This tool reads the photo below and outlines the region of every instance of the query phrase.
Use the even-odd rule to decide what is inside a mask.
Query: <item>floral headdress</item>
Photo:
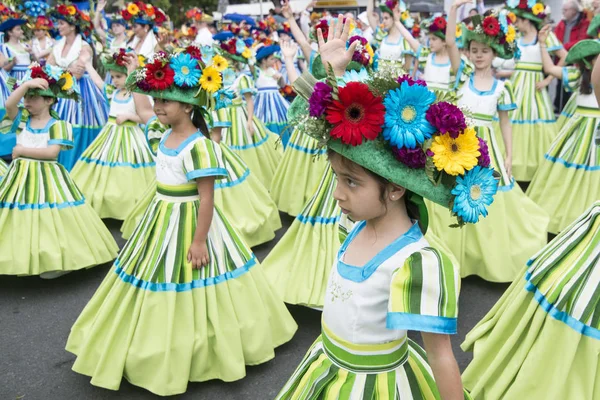
[[[18,83],[11,77],[7,82],[8,86],[13,88],[13,90],[20,86],[28,80],[40,78],[48,81],[48,89],[29,89],[27,95],[38,95],[48,97],[61,98],[79,100],[79,94],[75,83],[75,79],[70,72],[61,68],[47,64],[43,67],[36,63],[32,63],[29,67],[24,77]]]
[[[361,36],[356,35],[349,38],[347,45],[348,48],[353,42],[358,41],[359,43],[356,48],[353,55],[352,60],[353,63],[357,63],[364,67],[369,69],[372,67],[374,59],[374,52],[372,48],[367,39]],[[352,70],[353,69],[357,69],[356,67],[350,66]]]
[[[52,21],[47,17],[43,15],[40,15],[31,20],[31,25],[33,30],[50,30],[54,28]]]
[[[427,34],[431,33],[445,41],[446,35],[447,21],[444,16],[438,16],[422,21],[422,27],[426,32]]]
[[[497,189],[497,183],[491,166],[486,142],[478,137],[467,116],[455,104],[455,95],[441,92],[437,93],[429,89],[424,81],[414,80],[406,74],[398,77],[397,69],[389,68],[378,71],[375,75],[351,73],[338,81],[330,70],[326,82],[309,82],[305,74],[294,83],[294,89],[309,101],[309,113],[293,123],[296,127],[328,147],[373,172],[413,192],[414,196],[410,200],[419,206],[426,225],[426,210],[422,203],[423,197],[451,209],[458,220],[458,225],[478,222],[480,217],[487,215],[487,208],[492,202]]]
[[[387,0],[382,5],[381,3],[379,7],[382,12],[386,12],[393,16],[393,10],[397,7],[399,7],[399,11],[401,12],[401,16],[400,20],[407,29],[411,29],[414,25],[414,20],[411,16],[405,2],[401,0],[400,1],[396,0]]]
[[[202,53],[200,48],[192,45],[184,49],[176,49],[171,52],[160,51],[154,54],[143,67],[139,68],[128,76],[126,85],[129,90],[158,98],[172,100],[212,109],[215,101],[212,95],[222,88],[222,76],[215,66],[206,66],[202,60]]]
[[[19,10],[24,13],[30,18],[34,19],[41,16],[45,16],[48,10],[49,10],[49,6],[46,2],[37,0],[26,0],[18,6]],[[42,28],[34,28],[37,29],[44,29]]]
[[[479,42],[490,46],[495,52],[498,57],[505,59],[512,59],[517,49],[516,40],[516,31],[512,21],[507,10],[492,10],[485,13],[483,19],[478,15],[471,17],[472,27],[464,31],[466,46],[471,41]]]
[[[147,4],[138,0],[127,4],[125,8],[120,11],[121,15],[125,21],[132,23],[136,23],[155,26],[161,26],[167,19],[165,14],[161,9],[150,4]]]
[[[101,59],[103,65],[106,69],[122,73],[127,75],[127,63],[126,56],[128,51],[122,48],[117,51],[111,54],[104,54]]]
[[[2,3],[0,3],[0,23],[4,22],[10,19],[18,19],[22,17],[20,13],[14,11],[6,5]]]
[[[94,27],[91,21],[89,14],[81,10],[75,5],[68,1],[64,2],[59,2],[57,6],[50,13],[51,17],[57,20],[63,20],[71,25],[77,26],[85,39],[89,41],[94,31]]]
[[[534,0],[508,0],[506,4],[506,8],[517,16],[528,19],[534,23],[538,29],[542,26],[545,20],[551,13],[550,7],[545,5],[542,1]]]
[[[217,50],[222,56],[241,63],[247,64],[251,62],[254,56],[253,52],[247,45],[245,41],[237,37],[233,37],[226,40],[220,42],[217,46]]]

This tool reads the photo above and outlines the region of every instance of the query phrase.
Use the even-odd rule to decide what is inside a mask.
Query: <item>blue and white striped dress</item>
[[[29,53],[25,51],[22,52],[17,50],[8,43],[4,43],[0,45],[0,51],[4,57],[8,59],[13,58],[15,59],[16,63],[12,69],[8,73],[9,77],[14,77],[18,81],[24,77],[31,63],[31,58]]]
[[[287,129],[287,112],[290,104],[284,98],[279,91],[278,81],[274,78],[278,73],[272,68],[265,70],[261,70],[258,78],[256,81],[255,86],[258,92],[255,98],[254,111],[256,115],[265,125],[270,131],[280,135],[285,148],[289,139],[290,133]]]
[[[73,128],[74,146],[72,150],[64,151],[59,154],[59,162],[64,165],[70,171],[80,156],[98,134],[108,119],[108,105],[104,98],[103,93],[97,88],[87,73],[77,80],[80,96],[80,100],[58,99],[55,108],[61,119],[72,124]],[[63,57],[62,53],[65,43],[64,38],[57,42],[53,50],[53,57],[57,65],[65,69],[78,60],[84,44],[83,38],[79,34],[67,55]]]

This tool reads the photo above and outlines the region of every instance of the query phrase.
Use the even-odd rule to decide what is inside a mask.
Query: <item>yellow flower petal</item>
[[[228,67],[228,63],[226,59],[219,55],[217,55],[213,57],[211,66],[215,68],[218,72],[222,72],[224,70]]]
[[[435,167],[440,171],[444,171],[453,176],[462,175],[467,171],[473,168],[478,162],[477,158],[480,156],[479,147],[479,142],[474,128],[467,128],[455,140],[448,134],[436,135],[430,149],[434,154],[433,159]]]
[[[199,82],[200,82],[201,88],[210,93],[213,93],[217,91],[221,88],[222,82],[222,78],[220,73],[214,67],[210,66],[205,68]]]

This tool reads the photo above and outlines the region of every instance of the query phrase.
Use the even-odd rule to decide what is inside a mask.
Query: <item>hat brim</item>
[[[12,18],[12,19],[7,20],[0,24],[0,32],[5,32],[17,26],[23,25],[27,23],[27,20],[23,19],[16,19]]]
[[[518,8],[508,8],[506,9],[512,12],[517,16],[522,18],[527,19],[535,23],[538,28],[543,23],[543,19],[540,18],[536,16],[532,13]]]
[[[262,49],[257,52],[256,56],[256,60],[259,61],[268,57],[274,54],[279,51],[280,51],[280,47],[276,45],[272,45]]]
[[[210,95],[206,92],[198,88],[198,87],[186,89],[180,88],[174,85],[166,90],[158,90],[144,91],[139,88],[135,82],[135,72],[127,76],[126,87],[131,89],[131,91],[149,96],[155,98],[180,102],[197,106],[206,106],[208,102],[208,98]],[[200,96],[194,96],[200,91]]]
[[[600,42],[596,40],[587,39],[579,42],[574,45],[569,51],[565,60],[565,64],[574,64],[591,56],[595,56],[600,54]]]

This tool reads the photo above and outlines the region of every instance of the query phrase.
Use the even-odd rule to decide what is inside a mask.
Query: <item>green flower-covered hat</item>
[[[483,18],[478,15],[471,17],[472,29],[463,29],[464,41],[467,48],[470,42],[474,41],[488,45],[493,49],[498,57],[505,59],[512,59],[517,48],[516,39],[516,31],[506,10],[491,10],[485,14]]]
[[[154,54],[145,66],[139,68],[129,75],[126,82],[127,88],[134,92],[145,94],[152,97],[186,103],[210,109],[214,108],[215,100],[213,94],[222,88],[222,72],[213,66],[207,66],[203,63],[201,50],[195,46],[189,46],[184,49],[176,49],[170,52],[160,51]]]
[[[534,0],[508,0],[506,3],[506,9],[519,17],[532,21],[538,29],[542,26],[548,15],[550,15],[550,9],[542,1]]]
[[[46,97],[61,98],[76,100],[80,99],[75,78],[70,72],[61,68],[47,64],[43,67],[36,63],[32,63],[24,76],[18,83],[14,78],[7,79],[7,87],[14,89],[20,86],[25,82],[34,79],[40,78],[46,80],[49,84],[47,89],[32,89],[28,90],[27,95],[37,95]]]
[[[127,53],[126,49],[118,49],[120,50],[112,54],[106,54],[101,57],[101,61],[106,70],[113,71],[125,74],[127,74],[126,60],[125,57]]]
[[[332,70],[328,73],[326,82],[317,82],[312,75],[305,73],[293,84],[297,93],[308,100],[308,113],[302,114],[291,122],[296,128],[316,139],[323,145],[389,181],[405,188],[411,192],[408,199],[420,209],[423,225],[427,224],[427,212],[423,202],[425,198],[450,209],[457,218],[459,225],[478,222],[481,216],[487,216],[487,208],[492,202],[497,189],[497,184],[485,141],[477,137],[475,130],[467,125],[467,120],[462,110],[455,106],[456,98],[452,93],[437,93],[429,89],[424,81],[414,80],[407,75],[397,76],[392,68],[374,74],[349,72],[342,78],[334,78]]]
[[[591,63],[587,62],[586,58],[600,54],[600,42],[597,40],[586,39],[579,42],[574,45],[569,51],[566,58],[565,63],[568,64],[574,64],[579,62],[583,62],[587,68],[592,68]]]
[[[433,18],[427,19],[422,22],[422,27],[427,34],[432,34],[444,40],[446,39],[446,35],[447,21],[444,16],[438,16]]]

